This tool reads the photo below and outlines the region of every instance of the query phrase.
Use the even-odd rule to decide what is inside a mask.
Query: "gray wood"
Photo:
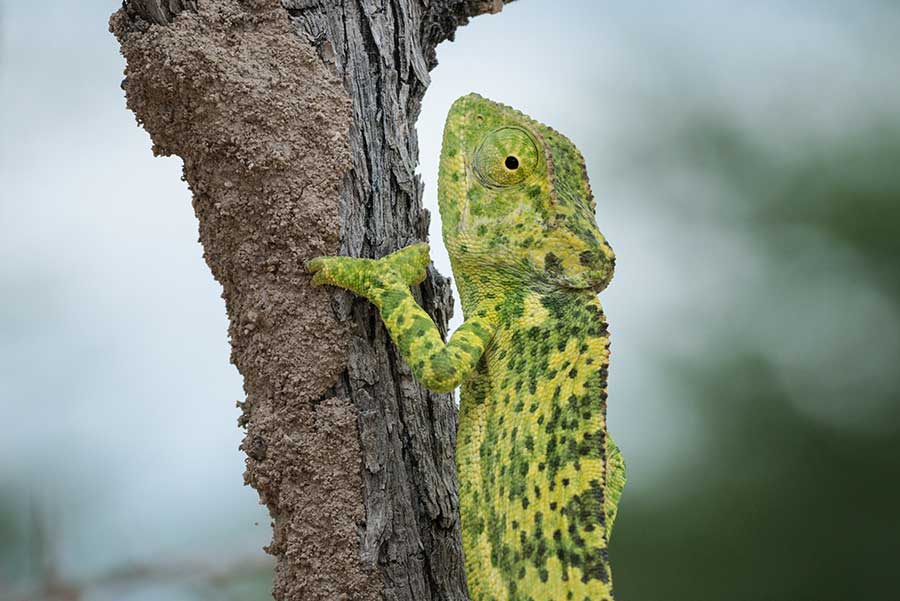
[[[310,70],[296,85],[329,87],[319,68],[335,76],[348,98],[349,135],[342,125],[341,99],[317,101],[335,105],[318,129],[308,129],[310,106],[288,125],[270,118],[268,107],[287,103],[273,85],[263,94],[247,94],[260,81],[276,81],[284,74],[272,66],[286,55],[279,51],[258,62],[259,72],[232,85],[226,75],[204,78],[185,39],[231,47],[235,36],[268,35],[258,43],[276,45],[278,33],[271,0],[127,0],[111,22],[128,61],[126,89],[130,106],[153,137],[156,152],[185,157],[185,178],[191,186],[206,258],[223,291],[230,318],[234,360],[245,379],[242,425],[246,426],[247,479],[272,512],[275,540],[268,550],[277,557],[275,599],[385,599],[393,601],[467,600],[460,536],[454,455],[457,411],[450,395],[429,393],[414,381],[371,306],[342,292],[309,291],[301,260],[327,252],[376,258],[427,237],[429,216],[421,204],[422,184],[415,172],[419,149],[414,126],[436,57],[435,48],[475,15],[499,11],[506,0],[282,0],[278,9],[302,43],[313,49],[321,64],[311,66],[299,59],[296,68]],[[197,109],[212,97],[239,119],[263,122],[245,138],[259,161],[269,161],[273,144],[303,146],[302,159],[266,165],[264,172],[229,145],[228,124],[209,116],[217,110]],[[453,308],[449,281],[432,269],[416,295],[444,333]],[[262,278],[234,257],[249,252],[249,265],[277,266]],[[339,220],[318,219],[311,207],[327,207],[330,197]],[[181,46],[172,46],[157,26],[183,33]],[[347,145],[347,157],[332,149],[322,150],[331,138]],[[340,177],[337,194],[327,195],[326,179]],[[210,49],[207,70],[215,69],[219,48]],[[227,180],[231,173],[242,182],[236,194]],[[347,434],[347,414],[354,419],[357,431]],[[286,372],[303,380],[286,386]],[[320,353],[318,336],[332,340]],[[291,223],[272,225],[287,213]],[[316,364],[310,355],[330,354]],[[359,566],[346,565],[347,553]],[[290,345],[307,353],[282,350]]]

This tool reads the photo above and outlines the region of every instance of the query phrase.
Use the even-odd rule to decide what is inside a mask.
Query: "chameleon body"
[[[430,390],[449,391],[461,384],[457,454],[462,532],[468,585],[472,601],[612,601],[613,595],[607,548],[625,478],[623,459],[606,430],[606,393],[609,353],[607,325],[597,294],[610,282],[615,261],[613,251],[595,224],[595,206],[581,153],[563,135],[515,110],[473,94],[458,99],[451,108],[445,126],[439,176],[439,201],[443,232],[466,319],[445,344],[430,317],[418,306],[409,289],[424,280],[429,246],[418,243],[377,260],[322,256],[308,264],[316,282],[339,286],[367,298],[379,308],[383,321],[415,376]]]

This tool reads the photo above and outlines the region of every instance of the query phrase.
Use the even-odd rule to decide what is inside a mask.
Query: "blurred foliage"
[[[897,263],[900,249],[900,118],[888,115],[873,118],[874,123],[851,133],[839,135],[838,139],[811,139],[780,148],[765,146],[758,131],[755,136],[730,122],[725,114],[699,115],[682,124],[682,131],[672,141],[682,149],[681,159],[693,162],[695,169],[707,171],[733,190],[745,203],[741,217],[750,217],[747,226],[757,226],[756,235],[768,239],[773,228],[798,225],[817,227],[835,242],[848,245],[862,254],[868,262],[866,275],[876,284],[882,286],[900,303],[900,270]],[[790,129],[790,124],[781,124],[781,128]]]
[[[777,601],[846,601],[850,599],[892,600],[898,589],[898,576],[894,565],[900,554],[900,480],[900,436],[875,436],[837,431],[795,413],[783,392],[774,386],[769,366],[763,357],[743,355],[730,362],[697,366],[684,363],[679,374],[693,388],[695,404],[687,409],[702,416],[707,436],[705,460],[692,466],[680,494],[659,500],[625,497],[612,547],[619,597],[626,601],[696,600]],[[897,423],[900,411],[895,411],[892,419]]]
[[[20,577],[25,568],[23,564],[27,557],[27,553],[23,552],[24,548],[16,512],[11,500],[5,496],[0,496],[0,590],[2,590],[2,585]]]
[[[797,399],[782,386],[776,371],[785,369],[766,349],[724,327],[701,353],[668,358],[667,380],[691,403],[683,408],[702,423],[703,440],[684,443],[702,446],[702,453],[685,453],[664,494],[655,498],[625,495],[612,543],[618,598],[627,601],[799,601],[892,600],[900,596],[900,576],[895,568],[900,548],[900,370],[888,364],[872,371],[872,382],[841,399],[850,412],[874,389],[891,401],[874,416],[878,423],[863,429],[815,419],[797,410]],[[833,292],[816,299],[817,304],[836,307],[847,291],[840,286],[873,287],[896,312],[900,298],[900,121],[888,117],[868,128],[832,135],[829,139],[774,140],[778,126],[764,132],[749,130],[718,110],[689,114],[638,158],[641,165],[682,170],[714,179],[724,198],[712,206],[713,220],[755,241],[768,261],[766,276],[773,286],[758,290],[747,304],[808,286],[811,274],[801,269],[778,281],[778,272],[799,253],[834,286]],[[877,339],[861,351],[840,348],[840,337],[832,338],[834,363],[793,377],[818,379],[833,371],[862,369],[881,353]],[[834,265],[815,261],[837,248],[858,256],[853,273],[828,272]],[[797,335],[783,315],[761,315],[786,325],[765,343],[774,351]],[[823,331],[851,328],[862,316],[849,314],[818,326]],[[818,235],[799,243],[795,235],[799,228],[813,229]],[[881,334],[896,340],[900,331]],[[800,399],[808,405],[820,399]]]
[[[204,558],[159,558],[149,563],[124,563],[105,572],[77,577],[65,572],[57,557],[60,544],[59,520],[47,515],[34,501],[29,509],[12,499],[0,497],[0,601],[84,601],[113,598],[120,599],[141,598],[159,598],[174,601],[200,601],[211,599],[218,601],[264,601],[271,598],[272,559],[262,554],[217,564],[208,561]]]

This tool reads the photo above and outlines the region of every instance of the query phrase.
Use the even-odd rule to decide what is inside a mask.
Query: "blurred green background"
[[[896,601],[900,594],[900,370],[900,5],[886,1],[636,2],[519,0],[496,16],[479,17],[442,47],[419,123],[421,171],[433,213],[441,124],[452,99],[471,91],[513,105],[569,135],[584,152],[598,204],[598,222],[618,254],[616,278],[602,295],[613,333],[609,422],[630,469],[611,550],[618,601]],[[268,566],[258,549],[268,540],[268,517],[242,482],[235,400],[241,398],[240,378],[229,364],[224,308],[196,241],[196,225],[177,159],[152,159],[148,138],[125,108],[120,86],[123,64],[105,21],[119,2],[4,2],[0,6],[0,403],[6,426],[0,444],[0,599],[34,598],[40,586],[76,591],[82,600],[268,599]],[[436,261],[445,274],[450,268],[440,247]],[[436,217],[431,242],[440,246]]]

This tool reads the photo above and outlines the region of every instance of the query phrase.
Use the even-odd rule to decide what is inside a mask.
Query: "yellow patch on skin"
[[[556,370],[560,370],[564,364],[570,364],[578,357],[580,342],[576,339],[571,339],[567,341],[565,348],[562,352],[557,351],[551,352],[548,363],[550,368]]]
[[[573,592],[573,600],[586,599],[602,601],[606,598],[611,599],[611,593],[608,588],[600,594],[604,594],[608,597],[598,597],[598,590],[594,584],[581,582],[581,571],[577,568],[569,568],[567,580],[562,580],[562,567],[558,559],[554,557],[547,560],[548,578],[546,582],[542,582],[539,576],[538,570],[533,568],[529,569],[526,578],[527,585],[523,588],[528,591],[528,595],[536,599],[546,599],[556,601],[564,601],[568,592]]]
[[[485,569],[479,572],[479,581],[483,582],[488,593],[496,599],[504,599],[508,598],[508,590],[504,582],[502,574],[495,568],[488,565]],[[483,535],[478,539],[477,552],[481,555],[490,555],[491,551],[491,546],[487,536]]]
[[[546,308],[540,303],[540,296],[536,293],[531,293],[524,299],[524,306],[523,319],[524,323],[530,326],[536,326],[541,324],[548,320],[550,315]]]

